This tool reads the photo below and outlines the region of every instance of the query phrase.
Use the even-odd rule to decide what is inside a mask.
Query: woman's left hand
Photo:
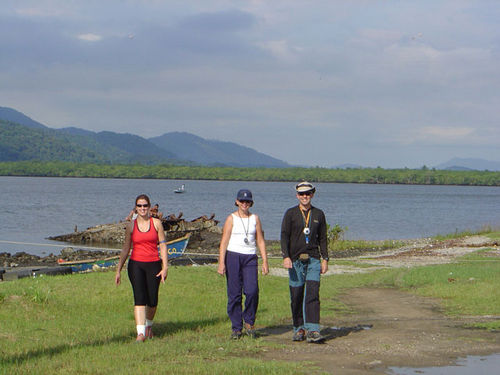
[[[168,272],[168,268],[162,268],[162,270],[155,276],[157,277],[161,277],[161,282],[164,283],[167,277]]]
[[[267,262],[263,262],[262,267],[262,273],[263,275],[267,275],[269,272],[269,267]]]

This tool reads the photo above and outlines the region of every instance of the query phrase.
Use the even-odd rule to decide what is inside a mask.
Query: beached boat
[[[120,255],[115,256],[102,259],[93,259],[74,261],[65,261],[61,259],[58,262],[60,266],[70,266],[73,273],[82,272],[89,272],[103,270],[117,265],[119,261]],[[190,235],[188,235],[166,242],[168,257],[170,259],[176,258],[182,256],[188,244]]]
[[[190,234],[186,235],[186,236],[176,239],[167,242],[167,248],[168,258],[170,259],[179,257],[183,255],[188,244],[190,236]]]
[[[174,190],[174,193],[184,193],[185,191],[185,185],[183,184],[182,183],[181,187],[178,188]]]
[[[98,259],[100,260],[93,259],[74,261],[70,261],[58,260],[58,264],[61,266],[66,266],[70,267],[73,273],[84,272],[90,272],[94,271],[103,270],[117,265],[120,257],[119,255],[117,256],[110,257],[103,259]]]

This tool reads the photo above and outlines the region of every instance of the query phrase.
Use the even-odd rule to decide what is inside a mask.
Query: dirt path
[[[442,366],[455,363],[457,358],[469,355],[481,355],[500,353],[500,332],[491,332],[465,328],[466,323],[492,319],[499,319],[500,317],[480,317],[452,318],[445,316],[442,312],[439,301],[414,295],[394,289],[375,289],[363,288],[347,290],[340,300],[352,309],[353,314],[342,316],[333,322],[322,319],[322,333],[328,339],[322,344],[295,343],[291,341],[291,327],[275,327],[264,330],[265,339],[287,344],[284,349],[264,353],[263,358],[295,361],[300,360],[311,361],[323,371],[340,375],[386,373],[388,367],[394,366],[403,367]],[[376,260],[381,267],[401,267],[448,262],[453,260],[457,255],[482,248],[475,241],[472,247],[462,243],[455,246],[436,248],[426,246],[387,253],[367,256],[371,263]]]
[[[482,355],[500,352],[500,333],[463,328],[468,319],[451,319],[441,313],[439,303],[431,299],[419,297],[393,289],[352,289],[340,299],[356,312],[337,321],[322,321],[322,325],[326,325],[322,332],[327,338],[324,344],[295,343],[291,341],[291,327],[275,327],[262,333],[268,335],[265,339],[287,344],[284,349],[265,353],[264,358],[294,361],[305,360],[312,362],[326,372],[339,375],[384,373],[390,366],[405,367],[442,366],[455,363],[457,358],[469,355]],[[474,316],[473,321],[480,320]]]

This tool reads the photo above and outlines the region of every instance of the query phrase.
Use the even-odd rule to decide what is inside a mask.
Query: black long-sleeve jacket
[[[311,206],[309,243],[307,245],[304,230],[304,220],[298,205],[287,210],[283,218],[281,230],[281,248],[283,258],[290,257],[292,261],[297,260],[302,253],[306,253],[310,256],[318,259],[322,258],[328,260],[327,235],[327,230],[326,219],[323,211],[315,207]],[[307,211],[304,213],[307,218]]]

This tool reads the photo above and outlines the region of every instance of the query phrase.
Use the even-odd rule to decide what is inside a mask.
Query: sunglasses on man
[[[310,192],[298,192],[298,195],[301,196],[310,196],[313,194]]]

